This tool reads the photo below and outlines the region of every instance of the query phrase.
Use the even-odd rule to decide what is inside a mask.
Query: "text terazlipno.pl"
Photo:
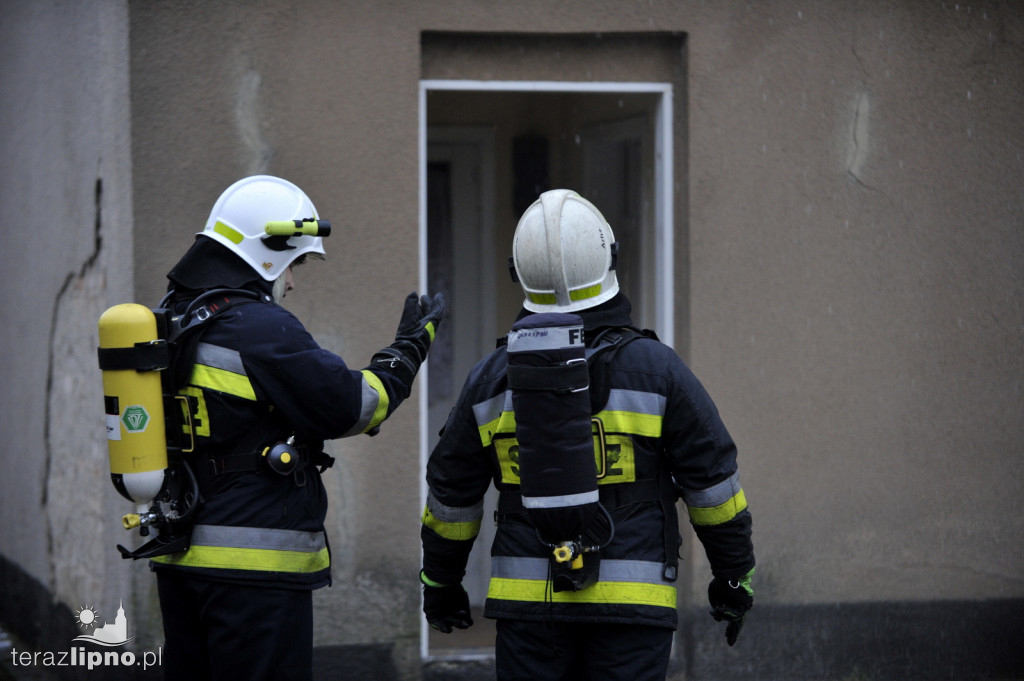
[[[162,647],[154,651],[146,651],[137,656],[133,651],[99,651],[72,647],[69,651],[53,652],[27,651],[19,651],[12,649],[11,653],[13,666],[74,667],[84,667],[88,670],[102,666],[132,666],[141,665],[143,670],[162,665]]]

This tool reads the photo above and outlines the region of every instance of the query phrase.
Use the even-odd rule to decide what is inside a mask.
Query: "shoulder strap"
[[[169,323],[166,332],[166,338],[169,343],[177,341],[179,337],[186,333],[191,333],[199,328],[206,322],[215,316],[238,304],[256,302],[270,302],[270,298],[245,289],[224,289],[210,290],[193,299],[184,312],[176,316],[168,316]]]
[[[196,297],[180,315],[174,315],[168,310],[163,311],[166,327],[164,335],[170,348],[171,380],[171,389],[172,395],[188,381],[202,331],[210,321],[232,307],[241,304],[260,302],[271,302],[266,297],[244,289],[214,289]]]
[[[607,377],[607,370],[616,353],[629,343],[640,338],[659,339],[653,330],[631,327],[606,329],[593,340],[593,353],[588,358],[591,373],[590,388],[592,413],[597,414],[606,405],[610,392],[610,382]],[[675,507],[676,500],[674,483],[665,463],[662,463],[656,480],[650,481],[655,483],[657,489],[656,494],[662,508],[664,520],[663,527],[663,543],[665,554],[665,561],[663,567],[663,578],[667,581],[676,582],[678,574],[680,537],[678,519]],[[637,484],[633,482],[627,489]]]
[[[654,331],[638,329],[632,326],[607,328],[603,330],[592,339],[587,341],[588,349],[587,357],[590,374],[590,390],[592,414],[596,414],[602,410],[607,402],[610,392],[610,382],[607,378],[607,370],[618,351],[631,342],[640,338],[647,338],[658,339]]]

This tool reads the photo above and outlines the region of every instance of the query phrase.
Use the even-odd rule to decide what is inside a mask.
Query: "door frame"
[[[654,262],[655,326],[663,343],[674,346],[674,255],[673,84],[663,82],[584,82],[562,81],[496,81],[425,79],[419,81],[418,110],[419,232],[418,238],[419,266],[418,281],[419,290],[426,291],[427,277],[427,176],[428,149],[427,93],[433,90],[484,91],[495,92],[550,92],[631,94],[652,93],[659,95],[654,118],[654,232],[655,258]],[[428,411],[428,383],[426,372],[421,372],[419,383],[419,434],[420,472],[424,471],[429,454]],[[428,659],[428,625],[421,619],[421,658]],[[425,504],[427,492],[425,478],[420,474],[420,508]]]

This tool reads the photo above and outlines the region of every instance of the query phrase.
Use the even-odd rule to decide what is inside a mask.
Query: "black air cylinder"
[[[508,378],[516,421],[516,436],[519,447],[519,464],[523,505],[543,540],[553,544],[577,539],[590,524],[598,509],[598,488],[588,388],[589,377],[583,340],[583,324],[579,315],[560,313],[537,313],[523,318],[514,325],[508,337]]]

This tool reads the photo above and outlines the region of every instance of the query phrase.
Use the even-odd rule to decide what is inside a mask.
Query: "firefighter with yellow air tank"
[[[342,358],[320,347],[295,316],[278,304],[293,287],[292,269],[309,258],[322,258],[330,227],[301,188],[281,178],[261,174],[236,181],[217,198],[204,229],[168,275],[168,292],[155,310],[128,304],[109,309],[100,320],[100,364],[103,374],[112,478],[119,491],[137,504],[137,513],[126,516],[125,524],[155,537],[134,551],[119,547],[126,558],[149,558],[156,573],[165,635],[163,662],[165,679],[312,679],[312,590],[330,584],[330,554],[323,529],[328,499],[320,476],[333,460],[322,451],[324,440],[375,432],[407,397],[445,311],[442,296],[407,295],[394,342],[374,354],[363,370],[351,370]],[[173,432],[163,433],[165,414]]]

